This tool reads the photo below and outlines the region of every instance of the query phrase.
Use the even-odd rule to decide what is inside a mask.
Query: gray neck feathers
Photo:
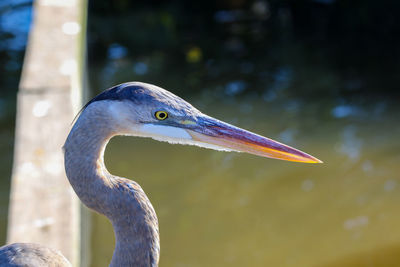
[[[67,176],[74,190],[83,203],[90,208],[108,217],[112,223],[116,238],[116,245],[110,266],[158,266],[159,244],[158,223],[156,215],[152,206],[146,195],[138,184],[130,180],[113,176],[105,169],[103,156],[105,148],[110,138],[117,134],[113,121],[107,112],[106,105],[107,101],[99,101],[88,106],[83,112],[74,125],[64,145],[65,157],[65,168]]]

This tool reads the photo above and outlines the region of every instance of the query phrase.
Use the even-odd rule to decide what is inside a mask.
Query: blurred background
[[[243,154],[218,152],[192,147],[176,146],[145,139],[117,137],[112,140],[106,152],[106,163],[111,173],[131,178],[141,184],[155,207],[159,218],[161,239],[160,266],[400,266],[400,102],[400,44],[399,1],[283,0],[153,1],[98,0],[89,2],[87,55],[88,59],[88,79],[92,96],[115,84],[135,80],[154,83],[179,95],[207,114],[296,147],[323,160],[325,164],[309,165],[270,160]],[[1,0],[0,9],[0,242],[5,242],[15,120],[16,96],[32,14],[32,2],[25,0]],[[111,224],[102,216],[92,214],[92,266],[106,266],[112,255],[114,240]]]

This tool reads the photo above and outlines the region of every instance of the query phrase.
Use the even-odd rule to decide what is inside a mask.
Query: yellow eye
[[[158,111],[154,113],[156,114],[155,115],[156,119],[160,120],[164,120],[168,118],[168,113],[165,111]]]

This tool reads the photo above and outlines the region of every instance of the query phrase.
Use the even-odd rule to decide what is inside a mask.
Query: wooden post
[[[79,202],[65,175],[63,160],[62,146],[70,129],[73,118],[81,105],[83,88],[83,75],[87,4],[86,0],[36,0],[34,6],[34,18],[29,39],[18,96],[15,145],[10,202],[7,243],[22,242],[34,242],[58,249],[67,257],[74,266],[79,266],[81,261],[80,219],[81,215]]]

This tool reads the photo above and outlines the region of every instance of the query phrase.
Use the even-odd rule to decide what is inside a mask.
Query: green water
[[[98,91],[121,82],[135,80],[156,83],[184,97],[207,114],[294,146],[323,160],[325,164],[315,165],[299,164],[267,159],[245,154],[217,152],[200,148],[165,144],[146,139],[122,137],[113,139],[106,152],[106,163],[111,173],[135,179],[147,193],[159,217],[161,240],[160,266],[372,266],[400,266],[400,152],[400,116],[398,90],[399,55],[398,24],[392,22],[398,13],[395,2],[390,5],[369,1],[346,3],[342,1],[174,1],[156,5],[152,2],[114,0],[90,2],[88,26],[88,50],[90,87]],[[4,0],[0,6],[0,148],[0,241],[5,242],[10,178],[11,174],[16,94],[30,20],[30,2],[11,8],[10,0]],[[92,267],[108,266],[115,243],[111,225],[104,217],[93,214],[91,240]]]
[[[112,174],[132,178],[142,186],[153,204],[159,218],[161,239],[161,251],[160,266],[398,266],[400,259],[400,176],[399,109],[385,102],[373,102],[353,106],[357,112],[339,119],[331,115],[332,107],[330,103],[288,105],[285,101],[266,102],[252,98],[227,101],[210,100],[205,104],[193,97],[192,102],[211,115],[294,146],[322,159],[325,164],[309,165],[267,159],[245,154],[220,152],[187,146],[171,145],[141,138],[119,137],[113,139],[106,151],[106,164]],[[92,266],[106,266],[110,261],[114,245],[114,239],[111,224],[102,216],[93,213],[92,252]]]

